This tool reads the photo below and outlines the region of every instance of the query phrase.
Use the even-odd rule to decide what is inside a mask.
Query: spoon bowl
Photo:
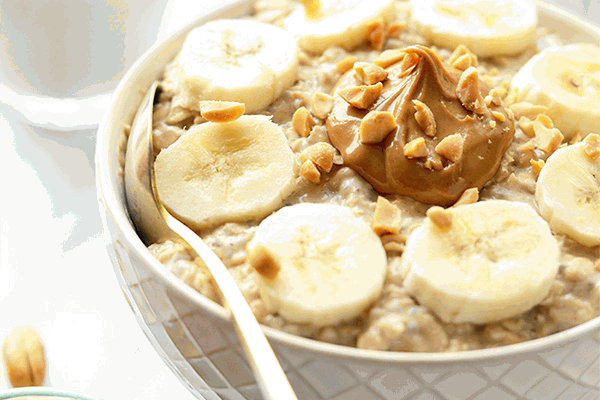
[[[146,245],[162,240],[168,239],[181,243],[190,251],[197,254],[204,262],[211,273],[236,329],[236,333],[263,394],[266,399],[297,399],[291,386],[273,351],[246,301],[223,263],[196,233],[171,215],[160,201],[156,187],[154,175],[154,157],[152,127],[153,105],[157,103],[160,92],[158,83],[154,82],[148,91],[134,119],[128,141],[125,163],[125,193],[130,214],[140,236]]]

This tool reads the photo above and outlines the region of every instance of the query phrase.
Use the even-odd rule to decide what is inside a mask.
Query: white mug
[[[31,124],[65,130],[96,126],[110,102],[110,94],[122,76],[144,51],[155,42],[167,0],[0,0],[0,102]]]

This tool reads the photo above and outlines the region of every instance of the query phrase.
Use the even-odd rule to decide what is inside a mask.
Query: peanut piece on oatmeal
[[[429,208],[426,212],[426,216],[430,219],[432,223],[442,230],[448,230],[452,225],[453,216],[452,212],[448,210],[438,206],[434,206]]]
[[[522,154],[533,154],[534,151],[536,147],[535,141],[536,140],[532,139],[522,144],[517,147],[517,150]]]
[[[437,153],[445,157],[449,160],[453,162],[457,162],[461,158],[463,151],[464,140],[460,134],[456,133],[448,136],[439,142],[435,149]]]
[[[455,68],[463,71],[470,67],[472,67],[476,66],[476,62],[470,54],[463,54],[451,63],[451,65]]]
[[[335,67],[338,73],[342,74],[346,72],[352,68],[357,61],[357,58],[354,56],[348,56],[336,63]]]
[[[427,148],[425,144],[424,138],[420,138],[414,139],[408,143],[404,147],[404,153],[405,157],[409,159],[425,157],[428,153]]]
[[[241,117],[245,111],[245,104],[243,103],[223,101],[200,101],[199,105],[202,117],[211,122],[222,123],[234,121]]]
[[[359,130],[359,138],[362,143],[368,143],[372,144],[381,142],[391,132],[398,126],[394,115],[390,112],[387,112],[372,110],[362,119]]]
[[[463,56],[468,56],[468,60],[472,63],[468,66],[478,67],[478,60],[477,56],[473,53],[464,45],[460,44],[461,45],[457,46],[450,56],[448,60],[449,64],[454,66],[455,63],[457,63],[459,59],[465,57]],[[463,62],[458,62],[461,63]],[[461,69],[463,68],[458,68]]]
[[[400,61],[405,57],[406,53],[400,49],[393,49],[389,50],[385,50],[372,62],[383,68],[386,68]]]
[[[369,24],[367,28],[369,32],[369,41],[374,50],[380,51],[383,49],[385,38],[386,31],[385,24],[382,18],[378,18],[378,19]]]
[[[301,176],[310,182],[316,184],[320,184],[320,173],[318,169],[314,163],[310,160],[306,160],[301,166],[300,175]]]
[[[532,170],[537,178],[537,176],[538,176],[545,164],[546,163],[542,160],[535,160],[531,159],[530,161],[531,167],[532,165]]]
[[[383,86],[381,82],[374,85],[364,85],[343,89],[337,92],[346,102],[355,107],[361,109],[366,109],[370,108],[381,94]]]
[[[321,17],[322,9],[322,5],[320,0],[300,0],[304,8],[306,18],[309,20],[317,20]]]
[[[600,135],[594,133],[590,133],[589,135],[585,137],[584,142],[584,151],[589,158],[593,160],[596,160],[600,154]]]
[[[419,55],[415,53],[408,53],[402,60],[402,61],[400,65],[400,71],[399,77],[402,77],[406,75],[411,72],[414,67],[419,63],[420,59]]]
[[[305,107],[299,107],[295,112],[292,119],[292,125],[298,134],[303,137],[308,137],[312,129],[316,124],[309,112]]]
[[[416,120],[418,124],[426,135],[433,138],[436,134],[436,122],[433,114],[430,108],[424,103],[418,100],[413,100],[413,104],[416,111],[414,115]]]
[[[400,34],[405,31],[408,26],[407,22],[394,22],[389,25],[386,32],[386,37],[395,39],[399,38]]]
[[[317,117],[321,119],[325,119],[329,114],[333,106],[334,101],[333,97],[324,93],[320,92],[315,92],[311,100],[311,106],[313,114]]]
[[[260,243],[259,242],[249,253],[247,259],[248,264],[260,274],[266,278],[271,279],[275,278],[281,267],[281,266],[276,257],[267,247]]]
[[[536,147],[539,149],[550,155],[559,147],[563,139],[563,135],[558,129],[554,127],[552,120],[544,114],[540,114],[533,123],[533,128],[535,133]]]
[[[465,108],[478,114],[484,113],[487,108],[479,90],[479,77],[477,69],[473,67],[469,67],[462,73],[456,88],[456,95]]]
[[[456,202],[453,206],[456,206],[469,204],[473,204],[477,202],[479,198],[479,190],[476,188],[469,188],[464,191],[461,196]]]
[[[354,70],[361,79],[366,85],[371,85],[380,82],[384,81],[388,76],[388,72],[384,69],[373,63],[362,62],[358,62],[354,64]]]
[[[506,116],[500,112],[496,111],[492,111],[491,113],[493,117],[497,119],[497,120],[501,122],[505,122],[506,120]]]
[[[306,157],[306,159],[311,161],[320,169],[325,172],[330,172],[332,168],[333,164],[333,160],[335,151],[334,147],[328,143],[320,142],[315,144],[308,147],[303,153]]]
[[[401,210],[388,200],[385,197],[379,196],[377,200],[375,212],[372,224],[372,228],[375,233],[380,236],[388,234],[397,234],[400,230],[402,221],[401,219],[402,215]]]
[[[518,121],[518,125],[525,134],[530,137],[535,137],[535,133],[533,127],[533,121],[532,121],[528,118],[524,116],[522,116]]]
[[[520,120],[521,117],[526,117],[531,120],[535,120],[538,116],[538,115],[546,113],[549,108],[541,105],[535,105],[529,102],[524,101],[511,104],[509,107],[514,113],[515,120]]]

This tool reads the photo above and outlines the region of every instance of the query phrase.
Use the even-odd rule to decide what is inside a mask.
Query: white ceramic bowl
[[[569,399],[600,399],[600,317],[572,329],[538,340],[494,349],[465,352],[430,354],[368,351],[322,343],[294,336],[268,328],[264,329],[300,399],[370,400],[379,399],[451,399]],[[119,280],[141,326],[164,360],[198,398],[236,400],[261,398],[258,387],[246,362],[232,326],[221,307],[203,297],[170,274],[153,258],[137,235],[128,216],[123,189],[122,170],[126,141],[122,127],[131,121],[146,90],[159,75],[166,63],[174,57],[188,32],[195,26],[215,18],[238,16],[248,11],[251,1],[238,1],[212,14],[207,15],[184,27],[167,39],[156,44],[142,57],[126,75],[114,94],[113,102],[99,127],[96,158],[97,180],[100,208],[109,242],[108,247]],[[539,3],[540,23],[569,41],[600,43],[600,29],[575,18],[555,7]]]

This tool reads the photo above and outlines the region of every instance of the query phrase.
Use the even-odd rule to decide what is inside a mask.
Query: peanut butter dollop
[[[444,63],[432,50],[422,46],[412,46],[404,49],[405,59],[387,68],[388,76],[384,81],[381,95],[369,109],[360,109],[351,105],[338,94],[339,90],[364,85],[359,75],[353,69],[340,78],[334,90],[334,106],[326,122],[330,141],[341,153],[345,163],[362,175],[380,193],[405,195],[423,203],[447,206],[453,204],[466,189],[475,187],[480,190],[496,173],[503,155],[511,143],[515,130],[514,119],[499,102],[483,102],[490,89],[477,76],[477,72],[473,67],[464,72]],[[398,125],[379,143],[366,143],[360,139],[360,126],[362,121],[369,111],[392,112]]]

